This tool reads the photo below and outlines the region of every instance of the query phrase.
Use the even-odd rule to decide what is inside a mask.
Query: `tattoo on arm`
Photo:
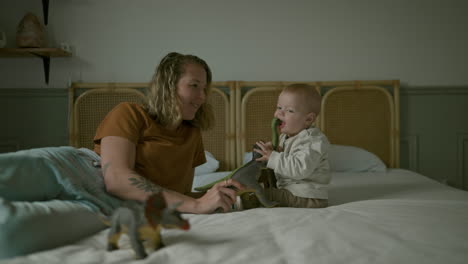
[[[129,178],[129,182],[130,180],[131,184],[137,188],[146,192],[154,193],[158,193],[164,190],[163,189],[162,187],[155,184],[149,180],[139,175],[135,174],[133,174],[133,176]]]
[[[149,180],[137,174],[130,174],[133,175],[129,177],[129,180],[131,184],[137,188],[146,192],[153,193],[158,193],[164,190],[164,188],[155,184]],[[107,170],[110,166],[110,162],[106,163],[102,166],[102,174],[105,175]]]

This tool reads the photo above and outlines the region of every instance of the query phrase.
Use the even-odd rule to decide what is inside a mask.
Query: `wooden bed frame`
[[[322,95],[323,99],[321,112],[315,124],[328,136],[332,144],[350,145],[363,148],[377,155],[390,167],[399,168],[399,80],[388,81],[348,81],[326,82],[305,82],[315,87]],[[276,107],[277,97],[283,88],[292,82],[255,82],[230,81],[226,82],[212,82],[213,89],[207,100],[214,108],[216,124],[213,129],[203,132],[204,148],[213,154],[220,163],[219,171],[232,170],[241,165],[244,153],[249,151],[257,140],[271,140],[270,123]],[[73,83],[69,91],[69,105],[70,109],[69,138],[70,146],[93,148],[92,140],[97,126],[108,111],[121,101],[142,102],[148,83]]]

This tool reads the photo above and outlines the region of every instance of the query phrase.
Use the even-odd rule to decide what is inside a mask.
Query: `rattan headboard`
[[[332,144],[350,145],[363,148],[377,155],[390,167],[399,167],[399,80],[389,81],[350,81],[328,82],[306,82],[316,88],[322,95],[322,109],[316,124],[327,136]],[[238,112],[236,119],[237,150],[236,157],[237,165],[241,164],[244,153],[249,151],[258,139],[271,140],[270,122],[273,116],[278,96],[282,89],[292,82],[238,82],[236,88],[236,108]]]
[[[399,80],[389,81],[351,81],[329,82],[307,82],[318,90],[323,95],[322,110],[315,124],[328,136],[332,144],[352,145],[363,148],[376,154],[390,167],[399,167]],[[214,108],[216,124],[212,130],[203,132],[205,149],[211,152],[220,162],[220,170],[232,170],[242,163],[244,153],[250,150],[257,140],[271,140],[270,122],[273,116],[278,96],[284,86],[293,82],[231,82],[214,82],[212,93],[209,97],[209,102]],[[69,138],[71,146],[93,148],[92,140],[98,124],[109,110],[118,103],[123,101],[142,102],[147,83],[74,83],[70,89],[70,114]]]
[[[106,114],[117,104],[124,101],[135,102],[143,102],[146,89],[149,83],[73,83],[69,91],[70,120],[69,127],[69,141],[71,146],[80,147],[93,148],[93,140],[97,127]],[[235,139],[233,129],[234,122],[229,122],[235,118],[229,116],[234,114],[232,99],[227,95],[234,91],[234,82],[214,82],[212,92],[207,101],[213,106],[215,117],[215,127],[210,130],[202,132],[205,149],[212,153],[220,162],[220,170],[232,170],[235,166],[234,141]]]

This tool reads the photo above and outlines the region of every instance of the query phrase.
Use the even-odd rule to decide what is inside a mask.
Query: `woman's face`
[[[205,90],[207,83],[206,76],[206,72],[203,67],[197,64],[186,64],[184,72],[180,78],[177,84],[177,92],[180,99],[181,104],[182,116],[183,120],[193,120],[197,111],[200,107],[205,101],[206,97]]]

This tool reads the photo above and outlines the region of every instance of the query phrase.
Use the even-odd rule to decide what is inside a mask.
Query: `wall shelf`
[[[49,4],[49,0],[42,0],[42,4],[44,17],[44,24],[47,25],[48,23],[48,14]]]
[[[72,55],[71,53],[59,48],[0,48],[0,57],[38,57],[42,58],[44,69],[45,81],[47,85],[49,81],[50,57],[71,57]]]

